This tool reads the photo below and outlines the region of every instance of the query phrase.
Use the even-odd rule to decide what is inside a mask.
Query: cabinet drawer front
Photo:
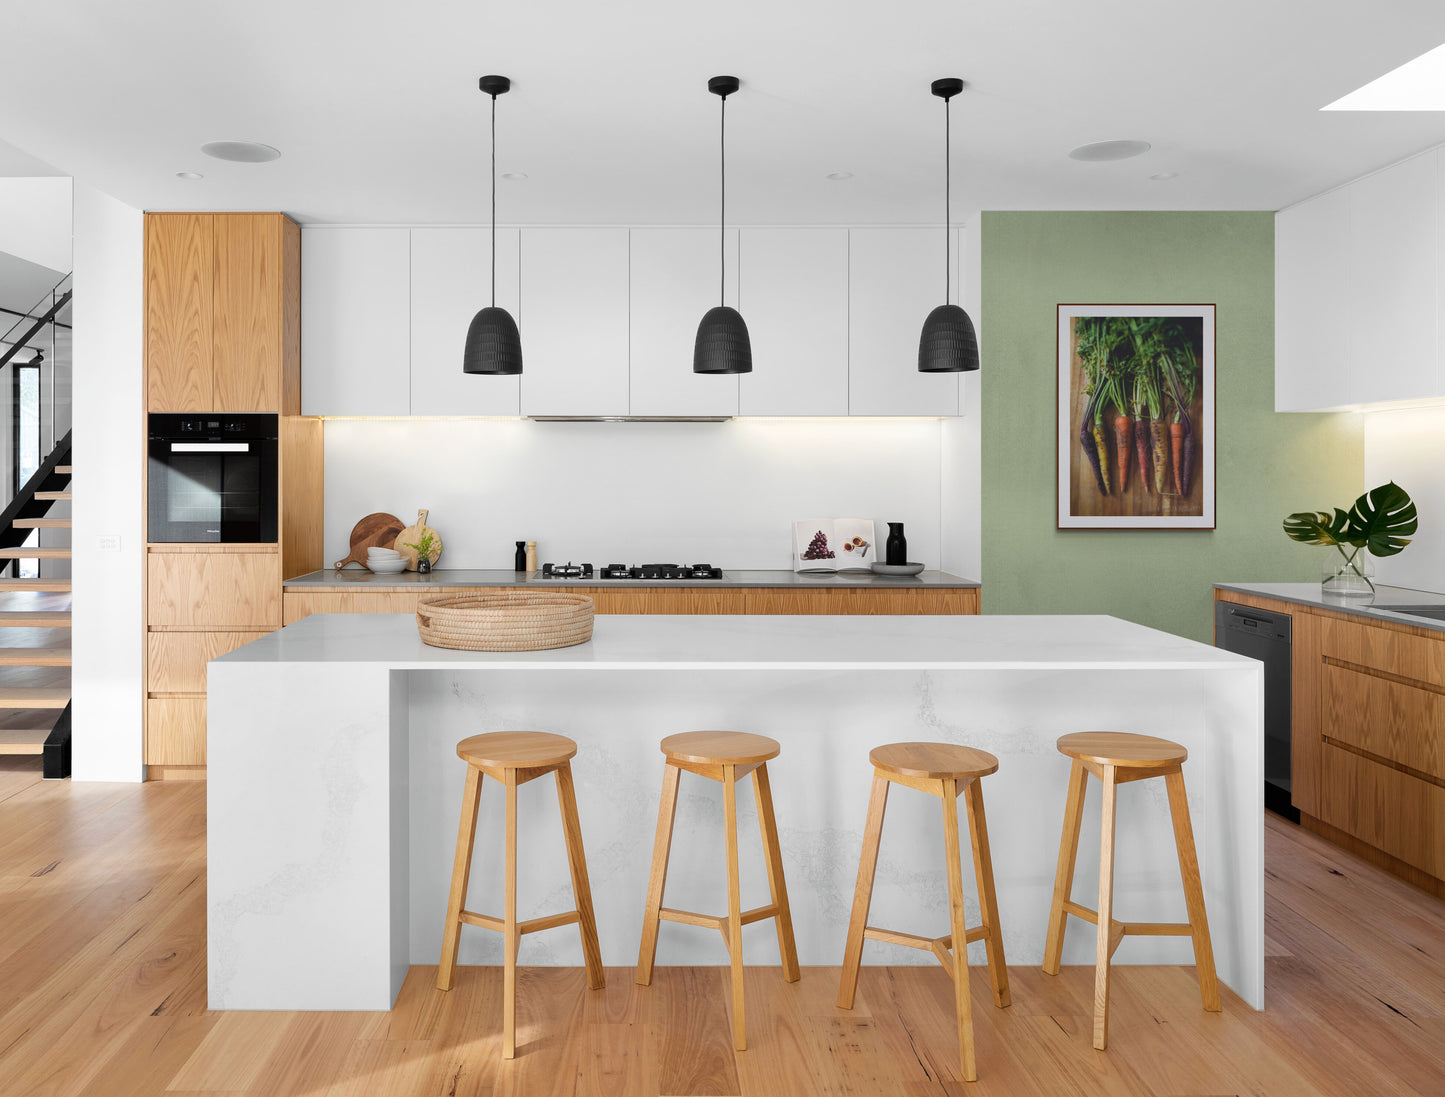
[[[206,761],[206,701],[199,698],[152,698],[147,701],[147,718],[145,756],[144,760],[146,765],[204,765]]]
[[[1327,822],[1431,875],[1445,879],[1445,788],[1379,764],[1327,743],[1323,748],[1321,816]]]
[[[1347,663],[1380,671],[1445,689],[1445,635],[1439,640],[1405,633],[1386,626],[1369,625],[1330,618],[1320,618],[1320,648],[1322,657],[1328,662]]]
[[[666,589],[648,588],[621,590],[588,588],[567,588],[569,593],[583,594],[593,598],[596,614],[678,614],[701,615],[739,614],[744,612],[742,591],[734,589],[713,590],[693,588]]]
[[[285,623],[289,625],[314,613],[358,613],[363,614],[414,613],[422,594],[401,592],[387,593],[322,592],[312,593],[298,593],[286,592],[284,600]],[[460,589],[449,593],[466,593]]]
[[[1326,742],[1347,745],[1372,756],[1436,778],[1445,778],[1445,692],[1425,683],[1408,680],[1354,665],[1348,667],[1327,661],[1323,665],[1321,692],[1322,731]]]
[[[206,662],[267,634],[262,631],[243,632],[154,632],[148,634],[148,691],[155,693],[204,693],[206,688]]]
[[[281,563],[276,553],[151,553],[148,557],[148,624],[153,627],[270,630],[282,624]]]

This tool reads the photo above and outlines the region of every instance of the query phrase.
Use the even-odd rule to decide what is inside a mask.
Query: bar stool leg
[[[1204,1010],[1217,1012],[1222,1009],[1207,919],[1182,770],[1176,769],[1166,775],[1166,783],[1194,949],[1197,975]]]
[[[562,817],[574,897],[579,917],[579,929],[590,989],[605,988],[605,976],[602,963],[578,812],[576,803],[575,790],[569,763],[564,763],[554,771]]]
[[[731,984],[733,1008],[733,1029],[735,1050],[746,1050],[746,1029],[745,1025],[741,912],[736,802],[736,765],[723,765],[723,772],[729,911],[727,921],[727,939],[731,962]]]
[[[780,847],[766,762],[754,769],[752,776],[772,901],[777,910],[774,920],[778,939],[784,977],[787,982],[799,981],[800,975]]]
[[[1012,1004],[1002,940],[986,822],[981,782],[975,778],[966,786],[965,795],[977,887],[984,926],[989,974],[996,1006],[1003,1008]]]
[[[1095,1012],[1093,1046],[1102,1051],[1107,1047],[1110,970],[1112,947],[1112,901],[1117,787],[1115,766],[1103,766],[1102,771],[1103,801],[1101,829],[1100,871],[1097,917],[1096,971],[1095,988]]]
[[[645,907],[643,931],[635,980],[638,985],[650,985],[654,966],[662,902],[670,853],[681,770],[673,765],[665,765],[663,787],[660,795],[658,820],[648,893]]]
[[[838,1001],[839,1008],[852,1009],[854,1001],[868,914],[870,908],[889,786],[890,782],[875,774],[870,799],[844,959]]]
[[[507,769],[505,773],[506,781],[505,828],[504,981],[503,1059],[515,1058],[516,1000],[516,973],[519,939],[516,911],[517,853],[517,809],[518,789],[516,769]]]
[[[941,783],[943,804],[945,847],[950,905],[954,988],[962,1074],[965,1081],[977,1080],[967,957],[967,930],[962,888],[961,849],[958,830],[957,805],[957,782],[951,779],[943,779]]]
[[[1043,967],[1045,974],[1059,975],[1062,952],[1068,916],[1063,906],[1071,896],[1088,774],[1084,766],[1075,759],[1071,769],[1056,878],[1052,901]]]
[[[449,991],[453,988],[459,941],[460,914],[465,904],[474,843],[482,774],[478,769],[468,766],[460,816],[460,822],[442,947],[436,983],[438,990]]]

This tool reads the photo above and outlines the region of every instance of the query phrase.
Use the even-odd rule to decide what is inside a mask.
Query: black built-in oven
[[[148,508],[148,539],[152,542],[268,543],[277,541],[278,477],[278,417],[274,414],[166,414],[149,415]]]

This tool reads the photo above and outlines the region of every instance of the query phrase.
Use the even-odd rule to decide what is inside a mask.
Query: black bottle
[[[903,522],[888,522],[889,533],[886,543],[886,564],[890,566],[902,566],[908,563],[907,556],[907,544],[904,532]]]
[[[516,541],[516,546],[514,563],[515,571],[521,573],[526,572],[526,550],[524,541]]]

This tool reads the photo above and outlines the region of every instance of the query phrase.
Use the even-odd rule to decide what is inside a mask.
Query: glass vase
[[[1327,596],[1354,600],[1371,599],[1375,596],[1374,576],[1375,572],[1373,560],[1365,546],[1338,545],[1331,549],[1325,557],[1322,573],[1322,593]]]

